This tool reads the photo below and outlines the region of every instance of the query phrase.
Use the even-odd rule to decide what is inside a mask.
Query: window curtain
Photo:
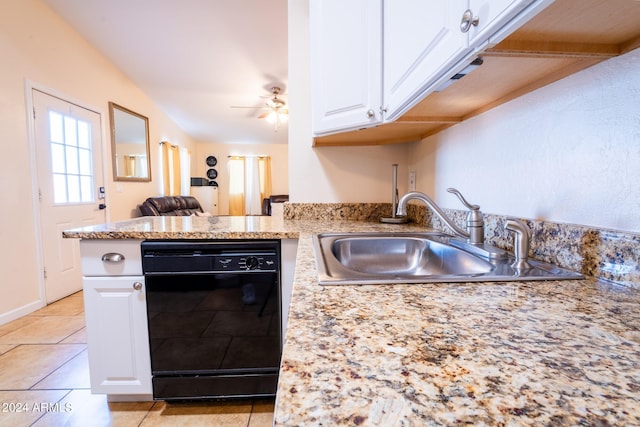
[[[229,174],[229,215],[234,215],[239,216],[245,214],[244,197],[244,193],[245,157],[234,156],[229,158],[228,166]]]
[[[182,174],[180,148],[178,146],[172,145],[168,142],[161,142],[162,162],[163,195],[168,196],[182,194]],[[185,173],[188,173],[188,169],[185,169]]]
[[[124,172],[125,176],[129,177],[136,176],[136,157],[132,155],[125,155],[123,156],[124,162],[123,160],[124,166]]]
[[[262,199],[270,197],[272,191],[271,160],[269,156],[230,156],[229,161],[229,215],[262,215]]]
[[[190,153],[188,149],[180,147],[179,151],[180,157],[180,181],[181,195],[186,196],[190,196],[190,178],[191,162]]]
[[[262,156],[258,158],[258,164],[260,179],[260,200],[268,198],[272,195],[272,186],[271,165],[271,161],[270,156]]]

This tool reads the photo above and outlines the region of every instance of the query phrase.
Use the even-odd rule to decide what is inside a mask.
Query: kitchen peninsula
[[[294,239],[298,241],[289,318],[276,401],[275,425],[444,425],[463,424],[486,425],[626,425],[640,424],[640,291],[592,279],[572,281],[343,286],[318,286],[311,237],[314,233],[333,231],[393,231],[400,226],[361,221],[285,220],[273,217],[147,217],[64,232],[65,237],[95,240],[122,239]],[[422,230],[417,225],[403,225],[403,230]]]

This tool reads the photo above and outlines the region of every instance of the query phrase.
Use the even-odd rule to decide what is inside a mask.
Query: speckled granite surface
[[[285,239],[289,238],[296,239],[304,233],[314,233],[338,230],[355,231],[369,231],[424,230],[424,227],[413,224],[400,226],[370,222],[329,219],[303,220],[286,220],[282,218],[267,216],[230,216],[208,217],[184,216],[178,217],[142,217],[124,221],[84,227],[64,231],[63,236],[67,238],[102,239]]]
[[[310,239],[302,235],[299,245],[295,284],[277,397],[275,423],[279,426],[324,426],[357,425],[377,426],[506,425],[568,425],[640,425],[640,291],[593,280],[579,281],[416,285],[318,286]]]
[[[328,426],[351,425],[394,426],[457,425],[640,425],[640,291],[591,279],[574,281],[345,286],[319,286],[310,236],[321,231],[359,231],[422,230],[421,226],[341,220],[328,213],[317,219],[284,220],[272,217],[197,217],[145,218],[64,232],[66,237],[110,238],[299,238],[295,278],[277,398],[274,424],[280,426]]]

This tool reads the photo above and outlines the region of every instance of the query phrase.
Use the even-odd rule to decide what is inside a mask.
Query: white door
[[[314,135],[328,134],[338,131],[371,127],[382,122],[381,108],[382,100],[382,0],[311,0],[310,6],[312,128]]]
[[[50,303],[82,289],[82,277],[80,264],[79,243],[76,239],[62,239],[62,230],[106,222],[100,118],[99,114],[36,90],[32,91],[34,109],[36,162],[39,191],[40,231],[44,271],[45,295],[46,302]]]
[[[420,0],[403,0],[384,2],[384,42],[383,101],[387,111],[386,120],[393,121],[423,98],[430,85],[447,70],[461,59],[470,50],[467,43],[469,37],[460,30],[460,19],[467,7],[467,0],[428,1]]]

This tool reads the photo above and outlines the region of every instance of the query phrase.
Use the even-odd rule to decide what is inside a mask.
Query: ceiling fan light
[[[266,116],[265,118],[268,123],[273,124],[278,120],[278,116],[276,112],[274,111],[270,111]]]

